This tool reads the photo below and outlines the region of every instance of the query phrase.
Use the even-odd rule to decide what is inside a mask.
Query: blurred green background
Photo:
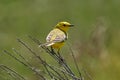
[[[0,64],[4,64],[9,66],[14,69],[15,69],[21,74],[28,78],[28,80],[35,80],[34,74],[33,74],[22,65],[15,61],[7,55],[3,55],[3,51],[4,49],[11,50],[11,48],[20,48],[17,50],[19,50],[27,56],[28,55],[26,51],[23,47],[20,47],[20,46],[16,40],[18,38],[24,38],[28,37],[25,35],[31,35],[37,38],[43,42],[45,42],[45,38],[46,36],[49,32],[58,22],[63,21],[67,21],[73,24],[75,24],[75,27],[70,30],[69,33],[69,40],[66,42],[71,44],[77,60],[81,69],[83,68],[87,70],[88,73],[92,76],[94,80],[119,80],[120,78],[120,64],[119,60],[120,52],[120,1],[118,0],[0,0],[0,54]],[[62,50],[64,57],[68,59],[68,63],[71,64],[73,70],[76,71],[74,68],[73,63],[70,62],[73,61],[69,58],[70,54],[69,55],[68,45],[66,44]],[[35,61],[33,61],[33,62],[35,66]],[[27,39],[24,40],[27,42]],[[51,62],[49,63],[52,63],[52,59]]]

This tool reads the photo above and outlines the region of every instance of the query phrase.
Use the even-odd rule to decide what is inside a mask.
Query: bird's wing
[[[55,43],[65,41],[67,37],[67,35],[62,31],[58,29],[55,29],[51,31],[48,35],[46,39],[47,43],[50,43],[52,45]]]

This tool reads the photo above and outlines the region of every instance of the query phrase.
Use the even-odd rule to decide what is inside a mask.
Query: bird
[[[62,21],[62,22],[58,22],[58,23],[53,29],[53,31],[52,29],[48,35],[47,35],[46,39],[46,43],[41,44],[40,46],[44,46],[49,47],[50,46],[53,51],[53,49],[57,50],[57,52],[58,54],[61,48],[65,43],[68,38],[68,33],[66,32],[70,29],[69,28],[74,26],[75,25],[68,23],[70,22]]]

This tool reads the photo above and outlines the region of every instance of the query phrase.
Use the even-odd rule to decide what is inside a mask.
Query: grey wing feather
[[[67,39],[67,35],[62,31],[58,29],[51,31],[46,38],[46,42],[47,41],[44,45],[46,46],[50,46],[56,43],[64,41]]]
[[[47,42],[52,42],[50,41],[59,42],[66,40],[67,36],[68,35],[64,35],[66,34],[62,31],[58,30],[56,31],[51,31],[48,35],[46,39]]]

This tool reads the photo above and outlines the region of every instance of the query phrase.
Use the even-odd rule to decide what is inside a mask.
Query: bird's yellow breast
[[[53,45],[51,46],[55,49],[60,49],[64,44],[64,42],[58,42],[60,43],[56,43]]]

